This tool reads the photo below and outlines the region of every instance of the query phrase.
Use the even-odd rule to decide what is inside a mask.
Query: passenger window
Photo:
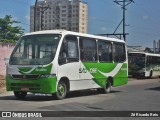
[[[112,62],[112,44],[109,42],[103,40],[99,40],[98,43],[98,56],[100,63],[101,61],[108,62]]]
[[[97,53],[96,40],[94,39],[82,37],[81,36],[79,42],[80,40],[80,49],[81,57],[81,61],[97,61]]]
[[[114,53],[113,51],[114,55],[114,61],[117,62],[122,62],[126,60],[126,57],[125,48],[124,44],[118,43],[114,43],[114,48],[113,46]]]
[[[78,55],[79,57],[78,52],[78,41],[76,36],[69,36],[69,35],[65,37],[62,44],[61,49],[59,56],[59,64],[63,64],[73,62],[78,62],[79,60],[79,59]]]

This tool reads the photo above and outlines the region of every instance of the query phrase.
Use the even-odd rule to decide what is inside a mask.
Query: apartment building
[[[30,9],[30,31],[33,32],[34,30],[34,19],[35,17],[35,31],[43,30],[62,29],[68,30],[71,31],[79,32],[83,33],[87,33],[88,29],[88,4],[80,0],[46,0],[46,2],[44,1],[38,1],[38,2],[36,6],[36,16],[34,17],[34,14],[35,6],[31,6]]]

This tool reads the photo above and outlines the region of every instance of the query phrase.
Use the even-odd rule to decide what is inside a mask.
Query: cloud
[[[19,21],[19,18],[16,16],[12,16],[12,20]]]
[[[149,18],[150,17],[146,15],[142,17],[144,18],[143,19],[145,20]]]
[[[25,20],[30,21],[30,17],[31,16],[27,15],[23,18],[25,18]]]
[[[97,18],[94,16],[89,16],[90,21],[91,20],[95,20]]]
[[[101,27],[102,32],[103,31],[106,31],[107,29],[107,28],[103,26],[104,27]]]

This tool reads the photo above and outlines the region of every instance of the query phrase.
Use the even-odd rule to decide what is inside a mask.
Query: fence
[[[6,83],[5,79],[6,71],[6,65],[9,59],[9,57],[15,45],[16,44],[6,43],[0,43],[0,88],[4,88]],[[0,89],[0,93],[1,91],[3,89]]]
[[[0,80],[0,88],[5,87],[6,83],[5,80]]]
[[[6,81],[5,80],[5,76],[0,75],[0,88],[5,87]]]
[[[0,43],[0,75],[4,75],[5,77],[6,71],[6,65],[9,59],[9,57],[15,45],[16,44],[6,43]]]

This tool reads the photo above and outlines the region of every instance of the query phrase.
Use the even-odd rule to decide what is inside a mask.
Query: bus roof
[[[125,41],[120,39],[112,38],[101,36],[94,35],[82,33],[75,32],[64,30],[46,30],[42,31],[38,31],[25,34],[24,36],[28,35],[43,34],[54,34],[52,33],[57,34],[66,34],[64,35],[68,34],[80,36],[87,37],[89,37],[97,39],[108,40],[112,41],[117,42],[125,43]]]
[[[141,52],[128,52],[130,53],[134,53],[138,54],[136,53],[140,54],[144,54],[148,56],[160,56],[160,54],[154,53]]]

